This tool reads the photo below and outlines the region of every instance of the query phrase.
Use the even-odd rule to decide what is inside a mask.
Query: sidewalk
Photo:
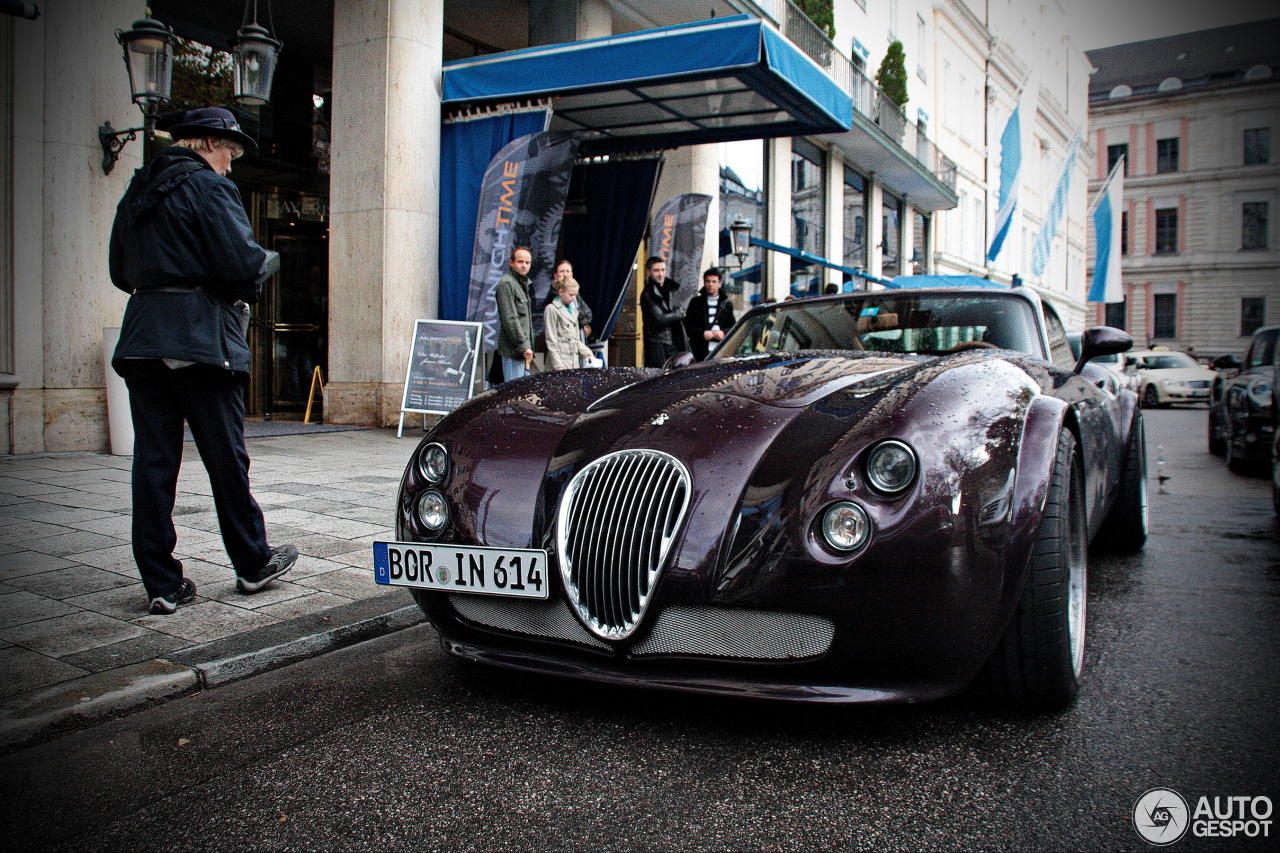
[[[0,750],[58,731],[257,672],[420,622],[421,617],[407,592],[373,583],[371,542],[393,537],[393,509],[401,474],[420,433],[411,429],[399,440],[392,429],[365,429],[248,439],[254,495],[263,509],[271,544],[294,543],[301,554],[292,571],[255,596],[240,595],[219,535],[207,477],[193,444],[187,441],[175,512],[178,557],[199,589],[196,601],[167,616],[150,616],[130,548],[130,457],[78,453],[0,458]]]

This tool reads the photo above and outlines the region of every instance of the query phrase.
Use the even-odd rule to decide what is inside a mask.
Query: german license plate
[[[550,597],[546,570],[548,563],[546,551],[539,549],[512,549],[405,542],[374,542],[374,576],[377,583],[442,591],[540,599]]]

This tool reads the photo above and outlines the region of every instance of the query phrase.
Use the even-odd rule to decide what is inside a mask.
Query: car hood
[[[730,360],[705,362],[628,385],[593,403],[590,411],[610,408],[655,407],[654,395],[683,397],[709,393],[741,398],[759,404],[785,408],[805,408],[834,393],[842,390],[873,391],[908,378],[937,361],[933,358],[879,353],[807,352],[802,354],[774,353]]]

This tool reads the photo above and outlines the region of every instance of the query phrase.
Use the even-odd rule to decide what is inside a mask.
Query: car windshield
[[[893,292],[882,291],[832,300],[790,300],[744,318],[717,350],[713,358],[724,358],[762,352],[821,349],[858,350],[936,355],[970,348],[988,346],[1009,349],[1044,357],[1032,306],[1025,299],[1006,294],[948,294]]]
[[[1142,359],[1142,368],[1149,370],[1192,368],[1200,367],[1198,363],[1190,356],[1184,353],[1169,353],[1165,354],[1147,356]]]

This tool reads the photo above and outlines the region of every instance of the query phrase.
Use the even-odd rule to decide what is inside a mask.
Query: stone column
[[[399,0],[335,0],[334,17],[329,343],[330,381],[326,390],[326,417],[329,422],[389,426],[396,424],[415,319],[438,317],[440,96],[444,4]]]
[[[701,271],[718,262],[719,238],[719,148],[717,144],[685,146],[666,153],[661,175],[650,214],[650,221],[661,205],[675,196],[687,193],[701,193],[712,197],[708,212],[701,267],[698,272],[700,288]],[[687,286],[689,282],[680,282]]]
[[[108,240],[115,207],[141,157],[142,141],[130,142],[111,175],[103,175],[97,126],[108,119],[117,129],[141,125],[141,113],[130,102],[127,76],[114,30],[128,28],[142,9],[134,3],[116,0],[85,4],[57,1],[41,5],[43,15],[38,21],[13,21],[14,103],[13,176],[13,237],[15,386],[10,404],[8,445],[16,453],[104,450],[107,445],[102,329],[119,324],[127,296],[111,287],[107,267]]]
[[[791,208],[791,143],[789,138],[784,137],[766,141],[769,148],[767,186],[768,227],[765,237],[769,241],[788,246],[792,245],[793,216]],[[790,293],[791,271],[791,257],[779,252],[767,251],[765,264],[767,287],[763,296],[781,301]]]
[[[900,218],[900,275],[914,275],[914,268],[912,263],[914,236],[914,210],[905,194],[902,200],[902,212]]]
[[[826,240],[824,255],[827,259],[839,264],[844,264],[844,163],[841,149],[833,144],[828,147],[825,194],[826,198],[826,221],[824,225]],[[824,267],[822,274],[824,283],[835,283],[839,289],[843,280],[843,275],[840,271]]]
[[[866,205],[867,209],[866,220],[867,260],[867,273],[873,276],[881,276],[883,269],[883,195],[881,185],[876,175],[873,173],[868,176],[868,188],[866,196]]]

